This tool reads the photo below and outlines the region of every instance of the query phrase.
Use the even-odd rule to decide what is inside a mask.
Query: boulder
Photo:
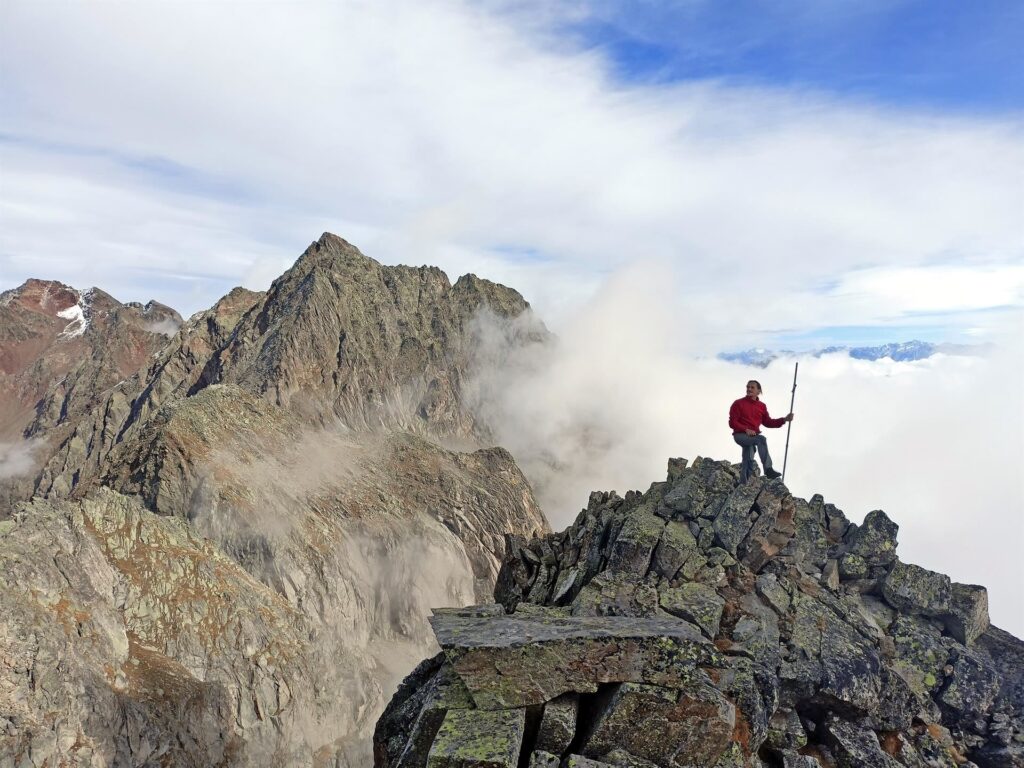
[[[948,576],[925,569],[918,566],[897,561],[882,583],[882,592],[887,602],[895,608],[905,613],[938,616],[948,612],[952,595],[951,581]]]
[[[681,620],[622,617],[555,617],[537,618],[510,616],[482,618],[435,616],[430,620],[446,658],[466,685],[478,708],[497,709],[541,704],[568,692],[594,692],[601,683],[630,681],[669,686],[681,685],[693,677],[697,667],[722,667],[726,663],[720,652],[702,637],[699,629]]]
[[[663,588],[659,591],[660,605],[667,612],[698,626],[709,639],[713,639],[718,633],[725,602],[711,586],[690,581],[674,588]]]
[[[559,756],[542,750],[535,750],[530,757],[529,768],[560,768],[561,764],[561,760]]]
[[[610,571],[630,574],[640,578],[647,572],[656,546],[666,525],[666,521],[654,514],[651,506],[643,506],[629,513],[611,549],[607,566]]]
[[[739,545],[746,537],[754,522],[753,507],[764,483],[759,480],[736,487],[727,497],[714,521],[715,542],[735,557]]]
[[[824,725],[824,734],[837,759],[839,768],[901,768],[900,763],[883,751],[876,733],[865,725],[854,723],[831,716]]]
[[[652,570],[657,574],[667,579],[674,579],[682,570],[687,578],[692,578],[693,574],[705,563],[703,555],[698,549],[697,540],[683,521],[670,520],[665,527],[653,555]],[[683,567],[692,562],[692,567]]]
[[[566,752],[575,735],[579,703],[579,695],[573,692],[561,696],[545,704],[535,748],[560,755]]]
[[[588,756],[600,759],[617,746],[662,768],[677,768],[690,765],[714,765],[731,741],[736,722],[735,706],[710,684],[693,683],[680,690],[656,686],[625,683],[617,688],[603,712],[598,715],[596,726],[583,751]]]
[[[870,565],[888,565],[896,560],[898,526],[881,509],[869,512],[860,526],[850,526],[844,535],[847,551],[861,557]]]
[[[430,750],[425,768],[517,768],[525,727],[525,710],[520,709],[494,711],[472,710],[452,710],[447,713]]]
[[[948,612],[942,616],[947,631],[960,642],[969,646],[990,626],[988,610],[987,590],[982,586],[954,583]]]
[[[999,691],[999,681],[995,672],[981,655],[972,653],[965,648],[958,651],[953,662],[949,682],[938,697],[941,706],[952,715],[956,723],[967,726],[973,726],[976,720],[985,716]]]
[[[753,572],[759,572],[767,563],[784,549],[795,534],[794,518],[795,508],[792,497],[781,482],[775,481],[766,484],[757,498],[755,506],[759,514],[746,536],[737,549],[737,558]]]

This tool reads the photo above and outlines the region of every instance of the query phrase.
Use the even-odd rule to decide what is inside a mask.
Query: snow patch
[[[83,335],[88,326],[88,322],[82,307],[79,303],[57,312],[58,317],[71,320],[57,338],[70,339]]]

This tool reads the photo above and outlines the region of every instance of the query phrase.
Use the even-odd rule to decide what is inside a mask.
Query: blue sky
[[[761,86],[814,88],[863,101],[964,113],[1018,111],[1024,106],[1024,70],[1020,60],[1024,37],[1024,5],[1006,0],[982,0],[978,2],[937,2],[933,0],[897,0],[853,2],[807,2],[754,0],[641,2],[596,3],[585,18],[565,23],[564,31],[609,54],[623,79],[664,82],[711,78]]]

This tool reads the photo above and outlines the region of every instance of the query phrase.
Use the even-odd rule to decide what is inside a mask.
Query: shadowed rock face
[[[266,294],[236,289],[208,310],[193,316],[101,389],[87,387],[89,407],[68,411],[53,430],[23,502],[15,493],[8,513],[0,514],[0,764],[243,766],[281,765],[362,768],[370,763],[370,732],[394,687],[418,659],[438,648],[426,622],[430,607],[488,600],[500,567],[505,534],[542,535],[549,530],[527,482],[506,450],[484,446],[485,431],[463,405],[462,384],[472,363],[474,325],[482,312],[510,320],[529,308],[517,292],[467,275],[452,285],[439,269],[382,266],[334,235],[323,235]],[[522,344],[546,339],[542,325],[523,323]],[[439,446],[441,440],[466,447],[461,453]],[[0,359],[13,360],[5,339]],[[142,316],[154,309],[126,306]]]
[[[758,479],[739,487],[737,469],[725,462],[673,460],[666,482],[653,484],[646,493],[594,493],[572,527],[539,539],[508,535],[493,606],[441,612],[432,622],[444,652],[403,685],[376,726],[375,766],[477,765],[464,756],[445,757],[431,735],[445,722],[445,739],[475,712],[523,712],[528,723],[517,753],[494,765],[687,767],[848,766],[1024,766],[1024,643],[989,625],[983,587],[951,583],[948,577],[898,561],[895,523],[878,510],[857,527],[818,495],[808,501],[792,497],[781,482]],[[431,690],[441,681],[459,697],[433,698],[420,707],[416,690]],[[462,755],[472,755],[473,730],[461,732]]]

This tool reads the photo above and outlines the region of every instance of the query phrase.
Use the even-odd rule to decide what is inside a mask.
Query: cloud
[[[38,446],[34,441],[24,440],[14,443],[0,441],[0,480],[5,480],[11,478],[27,475],[36,469],[36,464],[34,453]]]
[[[1017,597],[1024,573],[1018,552],[1024,540],[1024,482],[1019,471],[1018,436],[1024,432],[1024,411],[1017,406],[1024,362],[1009,344],[990,357],[938,356],[914,363],[860,361],[841,354],[801,358],[787,475],[789,489],[805,499],[819,492],[858,522],[870,509],[883,508],[900,526],[900,553],[903,559],[989,588],[993,621],[1020,636],[1024,634],[1024,611]],[[666,301],[667,286],[637,267],[610,281],[566,327],[553,347],[504,350],[502,334],[481,334],[483,367],[478,378],[480,412],[494,425],[496,442],[508,448],[536,488],[539,502],[557,531],[572,522],[591,490],[643,490],[663,477],[669,456],[740,459],[727,425],[727,412],[749,378],[761,380],[770,412],[782,416],[789,409],[794,361],[778,360],[765,369],[750,369],[711,358],[697,359],[690,355],[685,311]],[[769,430],[769,446],[781,469],[786,430]],[[1019,330],[1020,315],[1005,332]]]
[[[248,276],[256,289],[323,230],[335,230],[386,263],[436,263],[455,274],[471,270],[493,278],[510,277],[546,317],[567,316],[593,293],[605,275],[639,258],[674,265],[673,299],[701,306],[709,339],[740,339],[764,329],[766,314],[813,326],[829,308],[819,299],[808,317],[792,310],[827,282],[881,268],[920,270],[941,262],[959,268],[1007,269],[1023,252],[1019,198],[1024,146],[1020,121],[1013,118],[952,118],[849,103],[809,91],[737,87],[712,81],[643,86],[617,80],[603,54],[559,37],[560,14],[499,12],[464,2],[374,3],[56,5],[21,2],[9,4],[0,43],[7,134],[38,139],[35,147],[8,140],[3,151],[15,175],[0,190],[0,264],[7,282],[45,266],[57,277],[79,273],[86,255],[98,284],[126,284],[126,297],[152,294],[188,315]],[[879,322],[876,304],[849,302],[844,313],[855,323]],[[180,286],[155,271],[115,272],[129,261],[193,278],[197,286]],[[29,65],[43,41],[50,52],[45,66]],[[47,149],[55,145],[94,148],[74,154]],[[546,264],[531,263],[523,253],[544,254]],[[738,300],[757,311],[734,312]]]
[[[145,325],[143,329],[151,333],[160,334],[170,337],[174,336],[182,325],[171,317],[157,322],[153,322]]]

